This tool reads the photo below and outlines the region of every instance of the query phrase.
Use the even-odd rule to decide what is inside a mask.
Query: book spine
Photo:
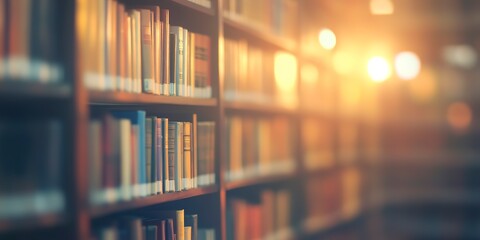
[[[151,12],[151,11],[146,9],[140,10],[141,18],[141,40],[142,70],[143,92],[150,93],[154,93],[154,77],[152,73],[153,69],[152,46],[153,43],[152,38]]]
[[[145,171],[146,179],[146,194],[149,195],[151,194],[152,173],[152,153],[151,155],[152,149],[152,118],[148,117],[145,120],[145,126],[146,130],[145,135],[145,148],[144,148],[146,160],[146,173]]]
[[[154,43],[154,55],[155,59],[154,63],[155,81],[155,94],[160,95],[162,91],[161,86],[161,75],[162,71],[161,58],[162,53],[161,36],[162,32],[160,18],[161,11],[159,6],[157,6],[153,9],[154,11],[154,23],[155,29],[154,27],[155,32],[154,37],[155,42]]]
[[[183,123],[183,149],[180,150],[183,151],[183,185],[183,189],[186,190],[191,188],[191,166],[192,161],[191,154],[191,136],[192,128],[191,124],[192,123],[187,122]]]
[[[151,128],[152,126],[152,131],[151,142],[152,140],[151,149],[151,162],[152,160],[151,173],[152,177],[151,178],[151,186],[150,190],[151,194],[156,194],[158,193],[157,188],[158,190],[158,183],[157,179],[158,175],[158,171],[157,152],[157,117],[152,117],[152,121]]]
[[[146,149],[146,142],[145,144],[146,136],[145,138],[146,130],[145,121],[146,117],[146,113],[143,111],[138,111],[137,114],[138,114],[137,119],[138,119],[139,131],[139,147],[138,147],[140,155],[139,165],[141,184],[141,190],[142,196],[146,196],[147,195],[147,191],[146,160],[146,152],[141,150]]]
[[[157,129],[156,134],[156,153],[157,173],[157,180],[156,178],[157,184],[157,193],[160,193],[159,194],[163,193],[163,165],[164,167],[163,158],[164,157],[163,150],[164,143],[163,140],[164,136],[162,135],[164,134],[162,124],[162,119],[157,117],[157,121],[156,125]]]
[[[191,177],[192,185],[193,189],[198,187],[197,181],[198,167],[198,155],[197,157],[198,151],[198,126],[197,115],[193,114],[192,118],[192,122],[191,149],[192,149],[191,156],[192,161],[191,166]]]
[[[164,95],[169,95],[170,86],[170,36],[170,29],[169,10],[167,9],[162,9],[161,12],[161,20],[163,24],[162,47],[163,52],[162,55],[162,64],[163,62],[162,70],[163,68],[162,74],[163,94]]]
[[[183,150],[182,152],[183,146],[183,126],[183,122],[176,122],[176,126],[174,138],[175,148],[174,146],[175,164],[175,169],[174,167],[175,175],[175,190],[177,191],[181,191],[184,189],[183,182]]]
[[[185,240],[185,236],[184,233],[185,229],[184,224],[184,211],[183,209],[181,210],[177,210],[176,213],[176,223],[177,227],[176,232],[177,236],[176,240]]]
[[[122,119],[120,122],[120,143],[121,141],[120,148],[120,159],[121,167],[120,171],[121,177],[121,194],[122,192],[121,198],[124,200],[129,200],[131,196],[130,188],[131,184],[130,168],[131,162],[131,124],[130,120],[126,119]]]
[[[189,96],[188,82],[189,76],[189,68],[188,63],[189,55],[189,33],[187,29],[183,29],[183,60],[183,81],[182,88],[183,95],[181,96]]]
[[[169,66],[170,66],[169,70],[170,74],[169,83],[169,94],[167,95],[173,96],[177,95],[176,93],[178,77],[177,73],[178,69],[177,59],[178,59],[177,51],[178,47],[178,35],[173,33],[169,33],[170,49],[170,54],[169,59],[170,63]]]
[[[176,189],[176,179],[177,175],[175,169],[178,167],[176,163],[176,156],[175,152],[176,146],[175,140],[176,136],[177,129],[176,131],[177,126],[176,122],[169,122],[168,125],[168,168],[169,186],[169,190],[171,191],[175,191]]]
[[[170,134],[169,127],[169,123],[167,118],[162,118],[163,137],[163,176],[164,188],[164,192],[168,192],[171,191],[170,184],[170,168],[169,141],[170,141],[169,134]]]

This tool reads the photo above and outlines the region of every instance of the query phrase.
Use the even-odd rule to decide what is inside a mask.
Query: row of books
[[[45,0],[41,1],[29,0],[1,0],[0,6],[0,80],[8,79],[32,81],[46,83],[55,83],[60,82],[63,78],[63,66],[60,64],[61,60],[59,56],[62,48],[60,31],[61,27],[62,11],[60,11],[61,3],[56,0]]]
[[[93,118],[89,124],[90,193],[92,204],[99,204],[130,200],[134,198],[170,192],[186,190],[215,183],[214,164],[214,129],[211,122],[198,123],[194,113],[189,122],[175,121],[154,116],[146,116],[146,111],[114,111]],[[198,155],[198,149],[202,149],[202,155]],[[207,139],[210,141],[198,141],[198,139]]]
[[[362,197],[362,177],[360,171],[355,168],[345,168],[325,175],[312,177],[307,182],[305,191],[306,207],[306,211],[307,215],[304,223],[304,228],[308,230],[314,231],[327,225],[333,220],[349,218],[356,216],[361,211]]]
[[[298,28],[297,22],[298,2],[297,0],[269,0],[260,2],[253,0],[228,0],[224,2],[224,15],[227,17],[243,23],[259,31],[271,33],[283,37],[293,38],[296,36]]]
[[[288,119],[283,117],[263,118],[229,116],[227,119],[227,148],[228,156],[227,160],[226,179],[230,181],[269,175],[290,173],[295,170],[295,163],[293,155],[291,124]]]
[[[271,103],[275,101],[274,64],[274,53],[255,46],[249,45],[246,40],[225,39],[225,75],[224,96],[226,100],[247,101],[252,101],[260,103]]]
[[[291,193],[287,190],[266,190],[260,193],[260,201],[256,202],[249,202],[243,199],[236,198],[230,199],[227,211],[227,239],[236,240],[259,239],[294,239],[293,232],[291,225],[291,210],[292,206],[291,201]]]
[[[208,98],[212,97],[210,69],[211,57],[210,37],[205,35],[191,32],[180,26],[173,26],[170,22],[170,11],[157,6],[129,9],[123,4],[115,0],[90,0],[80,2],[77,12],[79,44],[82,50],[80,54],[83,70],[83,78],[86,85],[89,89],[108,91],[123,91],[137,93],[146,93],[160,95],[192,97]]]
[[[140,213],[141,216],[133,216],[121,217],[121,219],[95,230],[95,234],[94,239],[103,240],[121,240],[125,239],[136,240],[215,240],[215,230],[210,228],[198,228],[198,214],[185,214],[185,210],[181,210],[169,210],[165,211],[153,210]]]
[[[0,119],[0,220],[21,218],[49,214],[62,213],[65,209],[65,199],[62,180],[64,153],[64,127],[61,121],[56,119],[17,118]]]

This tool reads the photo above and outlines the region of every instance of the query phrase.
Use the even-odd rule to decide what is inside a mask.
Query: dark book
[[[152,34],[152,24],[151,20],[152,16],[152,12],[147,9],[140,9],[141,19],[141,50],[142,62],[141,66],[142,72],[142,80],[143,92],[150,93],[154,93],[154,78],[153,73],[154,65],[154,60],[152,54],[153,41]]]
[[[168,122],[168,170],[169,190],[171,191],[175,191],[176,189],[176,174],[175,170],[176,166],[176,138],[177,126],[176,122]]]
[[[147,193],[148,195],[152,194],[152,187],[151,189],[153,176],[152,173],[152,169],[154,169],[152,165],[152,149],[155,149],[152,147],[153,131],[153,120],[151,117],[147,117],[145,121],[146,132],[145,135],[145,149],[144,149],[146,156],[146,175],[147,189]]]
[[[167,219],[166,234],[166,239],[169,240],[173,240],[175,239],[174,226],[174,222],[172,218],[168,218],[170,219]]]
[[[155,155],[156,167],[156,187],[157,193],[163,193],[163,144],[164,146],[163,139],[163,134],[162,119],[160,118],[156,118],[156,130],[155,135],[156,133],[155,141],[156,151]]]
[[[146,240],[157,240],[158,238],[158,227],[155,225],[147,225],[146,228]]]
[[[177,64],[177,59],[178,57],[176,53],[177,53],[178,44],[177,43],[178,35],[170,33],[169,32],[170,46],[170,56],[169,58],[170,62],[169,64],[170,68],[169,69],[170,73],[169,80],[169,95],[174,96],[176,95],[177,89],[176,91],[177,79],[178,77],[176,73],[178,67]]]

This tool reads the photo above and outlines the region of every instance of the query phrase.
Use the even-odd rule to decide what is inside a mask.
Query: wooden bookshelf
[[[207,34],[211,37],[211,74],[213,98],[197,98],[89,90],[84,85],[80,74],[75,67],[80,64],[76,58],[82,49],[76,42],[74,29],[77,0],[66,0],[66,16],[70,16],[63,26],[67,36],[65,40],[71,48],[67,55],[67,76],[68,82],[57,85],[52,85],[30,82],[14,82],[0,81],[0,98],[9,100],[24,99],[34,102],[38,99],[51,99],[68,102],[61,110],[66,113],[64,119],[69,127],[66,133],[68,137],[66,150],[69,157],[66,165],[65,184],[68,218],[56,215],[25,219],[20,221],[0,221],[0,239],[3,232],[21,231],[26,228],[44,229],[51,226],[66,225],[69,233],[65,239],[82,240],[90,239],[93,232],[92,222],[99,219],[115,217],[120,214],[129,214],[143,208],[166,205],[171,206],[181,200],[198,201],[198,206],[207,205],[213,208],[202,211],[210,213],[204,218],[212,218],[211,223],[218,234],[217,240],[227,240],[227,193],[240,189],[256,191],[285,183],[297,205],[292,211],[298,212],[300,219],[296,216],[291,219],[292,229],[296,229],[295,224],[303,219],[306,210],[300,194],[304,193],[301,188],[307,179],[332,169],[315,171],[311,173],[302,168],[303,154],[300,149],[301,145],[300,126],[302,118],[307,117],[336,119],[335,113],[330,114],[302,109],[301,106],[289,107],[273,104],[264,104],[224,101],[222,66],[224,61],[224,50],[222,46],[224,39],[233,35],[245,37],[247,41],[271,49],[289,52],[299,58],[298,39],[283,38],[254,27],[244,21],[222,15],[224,3],[228,0],[212,0],[212,8],[207,8],[186,0],[143,0],[139,1],[127,0],[127,6],[158,6],[171,9],[170,14],[183,19],[179,22],[170,22],[176,24],[191,21],[189,14],[194,13],[193,19],[208,18],[206,23],[215,23],[211,25],[190,29]],[[147,108],[161,111],[166,110],[165,118],[175,114],[173,110],[179,109],[189,114],[195,113],[216,123],[215,134],[215,171],[217,185],[182,191],[150,196],[129,201],[95,206],[90,206],[88,202],[88,119],[93,110],[113,107],[135,109]],[[291,173],[275,174],[229,182],[224,178],[227,160],[225,114],[245,116],[257,115],[267,117],[281,115],[291,120],[294,138],[293,155],[296,168]],[[345,219],[334,215],[326,217],[323,224],[314,231],[319,231],[345,223]],[[308,237],[313,231],[301,227],[297,235],[300,239]],[[204,25],[203,21],[189,24],[193,26]],[[204,204],[205,198],[218,205]],[[291,186],[301,186],[294,190]]]

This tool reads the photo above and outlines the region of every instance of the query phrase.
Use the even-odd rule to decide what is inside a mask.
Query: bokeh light
[[[391,68],[388,62],[385,58],[378,56],[376,56],[371,58],[368,62],[367,69],[368,67],[368,73],[371,79],[376,82],[382,82],[388,79],[391,75]]]
[[[416,78],[419,74],[421,70],[421,62],[419,58],[415,53],[411,52],[402,52],[398,54],[397,54],[395,58],[395,69],[398,77],[403,80],[410,80]]]
[[[449,105],[447,109],[447,120],[451,127],[458,131],[462,131],[467,129],[470,126],[472,118],[472,112],[470,107],[464,102],[454,102]]]
[[[327,28],[325,28],[320,30],[318,38],[319,38],[319,42],[322,47],[328,50],[329,50],[333,49],[336,45],[336,37],[335,33],[331,30]]]

